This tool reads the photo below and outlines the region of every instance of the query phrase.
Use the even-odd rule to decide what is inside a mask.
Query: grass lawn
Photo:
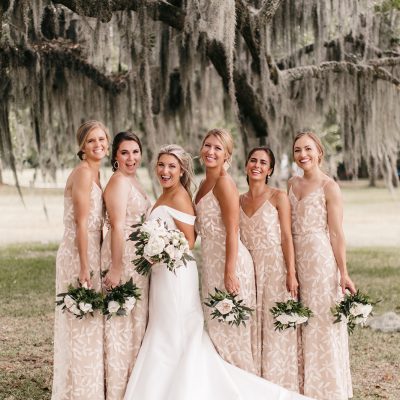
[[[51,391],[53,316],[56,245],[46,245],[27,244],[0,247],[0,399],[9,400],[30,400],[49,399]],[[381,333],[366,329],[356,329],[350,340],[353,382],[356,400],[383,399],[400,399],[400,333]],[[371,295],[382,300],[376,307],[376,315],[391,310],[400,311],[400,248],[362,248],[349,250],[348,255],[350,273],[357,286]]]

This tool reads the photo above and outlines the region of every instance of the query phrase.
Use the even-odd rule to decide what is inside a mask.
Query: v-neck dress
[[[274,320],[270,310],[277,302],[282,302],[291,298],[286,288],[286,266],[281,245],[281,232],[278,211],[267,199],[251,217],[247,216],[242,208],[240,208],[240,232],[243,243],[250,252],[254,263],[257,300],[256,312],[257,320],[257,337],[258,347],[257,360],[263,378],[280,385],[290,390],[299,391],[297,345],[297,332],[291,328],[284,331],[275,331]]]
[[[224,278],[226,246],[226,231],[223,222],[219,203],[211,189],[195,206],[197,218],[195,225],[197,233],[201,236],[201,243],[202,265],[200,273],[201,281],[202,300],[208,297],[209,293],[213,293],[216,288],[225,290]],[[236,366],[253,373],[258,373],[255,363],[255,358],[257,353],[256,330],[256,319],[254,313],[245,326],[238,327],[219,322],[215,319],[211,319],[209,307],[204,306],[205,321],[212,342],[223,359]],[[238,252],[236,268],[236,274],[240,283],[240,289],[239,298],[244,300],[244,304],[255,309],[256,299],[254,273],[254,266],[249,252],[238,237]]]
[[[150,201],[136,188],[132,185],[127,204],[124,231],[126,239],[122,261],[122,272],[121,281],[124,283],[133,277],[133,282],[141,289],[141,298],[129,314],[123,317],[114,317],[105,321],[105,362],[106,396],[107,400],[120,400],[124,395],[130,374],[134,366],[144,335],[148,318],[148,307],[149,277],[138,274],[135,270],[135,266],[131,261],[137,257],[134,242],[127,240],[132,230],[132,225],[140,223],[142,216],[146,216],[151,206]],[[106,235],[102,246],[101,261],[103,271],[109,269],[112,265],[111,242],[111,231],[109,230]]]
[[[297,273],[298,273],[301,301],[313,311],[314,315],[306,326],[302,327],[302,352],[304,361],[304,394],[320,400],[345,400],[352,396],[352,389],[349,360],[347,325],[343,322],[334,324],[334,319],[330,310],[342,297],[339,273],[330,241],[327,220],[327,212],[326,201],[323,187],[318,188],[300,200],[297,199],[291,186],[289,196],[292,212],[292,231],[294,242]]]

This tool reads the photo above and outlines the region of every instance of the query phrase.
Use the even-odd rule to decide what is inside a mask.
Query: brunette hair
[[[101,122],[96,120],[90,120],[81,124],[77,131],[76,136],[77,141],[79,148],[77,155],[81,161],[83,158],[84,153],[83,149],[86,143],[86,139],[91,131],[96,128],[103,130],[107,138],[108,142],[110,142],[110,138],[107,127]]]
[[[295,144],[300,138],[304,136],[308,136],[315,143],[317,148],[320,153],[318,160],[320,165],[324,157],[325,151],[324,147],[320,139],[316,133],[310,129],[304,129],[297,132],[295,137],[293,141],[292,150],[292,155],[294,158],[294,150]]]
[[[275,165],[275,158],[274,154],[270,148],[266,147],[256,147],[252,149],[251,149],[249,153],[248,154],[245,165],[247,166],[247,164],[249,161],[252,155],[257,151],[264,151],[267,155],[269,158],[270,163],[271,173],[266,177],[265,184],[267,184],[270,176],[273,174]],[[246,177],[247,183],[249,183],[249,179],[248,176]]]
[[[171,144],[162,147],[159,151],[157,158],[157,161],[164,154],[171,155],[175,157],[179,163],[182,171],[182,176],[180,177],[180,181],[182,185],[189,194],[190,198],[192,198],[192,194],[191,187],[194,183],[194,179],[193,164],[192,157],[180,146],[175,144]]]
[[[214,128],[210,130],[209,130],[203,139],[201,147],[203,147],[204,144],[208,137],[213,136],[217,138],[222,144],[225,151],[228,155],[227,163],[230,164],[232,159],[233,149],[234,145],[233,143],[233,139],[231,133],[227,130],[223,128]]]
[[[128,131],[124,131],[116,134],[113,140],[112,146],[111,161],[112,170],[116,172],[116,169],[114,165],[116,160],[116,157],[120,144],[125,141],[133,141],[137,143],[139,147],[141,155],[142,153],[142,145],[140,140],[138,136],[134,132]]]

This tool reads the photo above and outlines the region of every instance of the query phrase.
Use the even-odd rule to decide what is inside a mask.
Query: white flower
[[[80,311],[81,309],[84,313],[93,312],[92,304],[88,303],[80,302],[79,305]]]
[[[72,305],[69,309],[69,311],[76,315],[81,315],[81,312],[75,303],[74,305]]]
[[[233,322],[235,319],[235,317],[233,313],[228,314],[225,318],[225,321],[228,322]]]
[[[298,314],[294,313],[290,313],[292,314],[287,315],[288,321],[290,323],[297,323],[298,319],[300,318]]]
[[[176,247],[173,245],[167,245],[169,246],[165,247],[164,251],[169,255],[171,259],[176,259],[176,255],[177,251]]]
[[[144,248],[144,255],[148,257],[150,257],[158,255],[163,251],[165,244],[165,243],[162,237],[156,236],[152,236],[147,243]]]
[[[299,316],[297,321],[296,322],[297,326],[298,325],[302,324],[308,321],[308,317],[304,316]]]
[[[172,245],[176,247],[178,247],[180,243],[179,239],[177,238],[172,238]]]
[[[69,309],[70,308],[74,305],[76,305],[76,301],[69,295],[66,295],[64,298],[64,302],[65,306]]]
[[[110,301],[107,308],[110,314],[115,313],[120,309],[120,306],[118,302],[114,301]]]
[[[234,306],[232,300],[228,299],[223,299],[222,301],[218,302],[215,306],[216,309],[223,315],[225,315],[231,312]]]
[[[283,314],[279,315],[275,318],[276,320],[277,321],[284,325],[287,325],[290,321],[290,316],[286,314]]]
[[[134,307],[136,302],[136,298],[132,296],[126,299],[124,303],[124,307],[127,311],[131,311]]]
[[[357,325],[359,324],[364,325],[367,319],[367,317],[359,316],[355,318],[354,318],[353,322]]]
[[[161,227],[160,223],[156,220],[149,220],[142,224],[141,228],[140,229],[141,231],[150,235],[150,236],[157,235],[161,228]]]
[[[372,305],[370,304],[364,304],[356,302],[352,304],[350,308],[350,314],[357,317],[358,316],[362,316],[363,318],[367,318],[371,312],[372,310]]]
[[[82,285],[82,288],[87,289],[88,289],[88,285],[86,280]]]

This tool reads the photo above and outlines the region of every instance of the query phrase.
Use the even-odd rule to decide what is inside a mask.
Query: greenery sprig
[[[225,291],[215,288],[215,293],[209,295],[204,304],[212,309],[211,313],[212,319],[216,319],[220,322],[225,322],[231,325],[241,326],[241,324],[245,326],[247,320],[249,320],[250,316],[254,309],[245,305],[243,300],[236,300],[237,295],[233,295]]]

